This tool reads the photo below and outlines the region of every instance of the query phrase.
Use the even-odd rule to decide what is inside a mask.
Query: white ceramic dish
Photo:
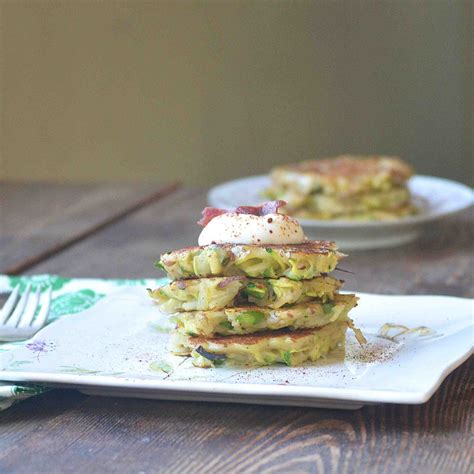
[[[360,305],[351,313],[370,341],[369,348],[359,349],[352,336],[348,334],[346,354],[340,349],[327,359],[300,367],[277,366],[253,369],[233,368],[200,369],[192,366],[190,359],[170,355],[167,350],[169,322],[148,299],[142,287],[123,289],[108,296],[86,311],[62,318],[43,329],[32,341],[0,355],[0,380],[42,383],[52,386],[71,387],[95,394],[165,399],[215,401],[342,408],[354,409],[370,403],[397,403],[420,404],[429,399],[447,375],[472,353],[472,303],[469,299],[435,296],[389,296],[360,294]],[[411,331],[404,331],[401,327],[383,328],[386,323],[407,326]]]
[[[418,207],[422,210],[420,214],[391,221],[377,221],[319,220],[299,219],[305,230],[307,236],[312,239],[329,240],[335,240],[341,250],[381,248],[397,246],[411,242],[421,235],[424,224],[434,221],[461,211],[472,205],[474,199],[473,192],[469,187],[459,183],[441,178],[426,176],[415,176],[409,180],[408,185]],[[266,176],[253,176],[224,183],[211,189],[208,195],[208,201],[213,207],[233,208],[239,205],[249,205],[263,202],[262,192],[270,183],[270,178]]]

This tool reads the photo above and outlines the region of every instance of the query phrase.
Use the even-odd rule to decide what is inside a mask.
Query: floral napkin
[[[19,285],[22,292],[30,282],[33,289],[39,288],[43,293],[50,285],[53,291],[50,311],[48,319],[48,324],[53,322],[57,319],[81,312],[91,307],[104,297],[122,287],[129,286],[155,287],[164,283],[167,279],[75,279],[65,278],[55,275],[15,276],[0,275],[0,293],[10,293],[15,286]],[[12,382],[0,382],[0,411],[6,409],[16,402],[45,392],[49,389],[40,385],[30,384],[16,384]],[[19,345],[23,345],[35,352],[40,352],[49,348],[45,347],[37,347],[30,341],[0,343],[0,352],[10,351]],[[0,367],[0,381],[1,375],[2,366]]]

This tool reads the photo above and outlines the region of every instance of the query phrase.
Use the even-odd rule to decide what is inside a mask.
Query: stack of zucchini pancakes
[[[347,313],[358,303],[355,294],[339,294],[343,282],[329,275],[343,256],[332,242],[306,240],[297,220],[279,213],[279,209],[285,203],[278,201],[256,207],[241,207],[231,212],[207,207],[203,212],[204,229],[199,241],[201,245],[168,252],[155,264],[166,272],[171,282],[148,292],[163,312],[171,314],[176,326],[170,349],[175,355],[192,355],[194,366],[213,367],[228,363],[240,365],[257,366],[281,363],[292,366],[319,359],[344,342],[347,328],[354,326]],[[278,235],[282,236],[284,242],[294,240],[289,232],[303,236],[295,243],[279,243]],[[221,228],[230,229],[229,238],[216,239],[216,233],[222,236]],[[254,222],[261,224],[262,230],[252,234]],[[201,237],[207,232],[209,239],[204,238],[204,246]],[[264,242],[265,231],[271,238]],[[356,336],[363,338],[357,329]],[[239,235],[244,243],[238,243]]]
[[[412,168],[398,157],[382,156],[360,156],[345,155],[333,158],[308,161],[275,167],[271,172],[271,185],[264,194],[271,199],[282,199],[288,202],[286,209],[293,216],[311,219],[390,220],[414,214],[418,211],[412,201],[407,181],[413,174]]]

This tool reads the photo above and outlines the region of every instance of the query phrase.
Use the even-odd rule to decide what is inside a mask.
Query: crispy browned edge
[[[376,175],[381,172],[388,172],[392,178],[398,181],[404,181],[413,175],[413,168],[404,161],[398,157],[392,156],[375,155],[371,156],[349,155],[343,155],[335,157],[311,160],[279,166],[275,167],[273,171],[284,171],[286,170],[305,174],[318,175],[325,177],[345,177],[350,178],[363,175],[365,176]]]
[[[170,251],[161,256],[167,258],[171,255],[177,256],[183,253],[196,250],[203,250],[210,247],[217,247],[229,250],[235,247],[244,247],[267,248],[274,250],[283,250],[292,253],[315,254],[327,255],[336,252],[340,259],[346,255],[338,252],[335,242],[331,241],[312,241],[308,240],[301,244],[283,245],[253,244],[212,244],[204,246],[192,246]]]
[[[307,329],[291,330],[286,328],[278,330],[271,330],[245,335],[218,336],[212,337],[203,337],[199,336],[193,337],[189,337],[189,342],[191,346],[195,347],[209,342],[219,344],[222,346],[227,346],[234,343],[244,345],[252,345],[257,343],[264,339],[279,337],[289,337],[294,340],[313,334],[329,325],[319,327]],[[337,324],[348,323],[345,321],[336,321],[333,323],[328,323],[330,324],[339,323]]]

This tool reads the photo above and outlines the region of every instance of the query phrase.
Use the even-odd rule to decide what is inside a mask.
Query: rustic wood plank
[[[337,275],[346,281],[346,288],[363,292],[394,294],[433,294],[466,297],[474,297],[474,287],[472,277],[472,269],[474,265],[474,249],[473,245],[474,225],[474,211],[468,211],[427,227],[422,238],[412,244],[400,247],[360,252],[349,252],[349,257],[340,264],[344,267],[355,272],[353,275],[340,273]]]
[[[467,473],[471,471],[472,383],[472,359],[451,374],[429,402],[421,406],[375,405],[353,412],[298,408],[100,398],[57,391],[22,403],[0,414],[2,447],[0,451],[0,472],[21,472],[24,468],[24,453],[28,451],[38,472],[223,472],[354,472]],[[199,229],[194,223],[205,203],[205,192],[197,190],[182,189],[110,226],[29,270],[33,273],[50,272],[71,276],[134,277],[152,276],[160,274],[153,268],[153,260],[163,251],[196,243]],[[472,295],[472,214],[467,213],[430,227],[419,242],[395,249],[351,253],[343,266],[356,274],[340,274],[347,282],[347,288],[362,291],[386,293]]]
[[[31,269],[34,273],[43,272],[58,273],[66,276],[137,277],[160,275],[153,267],[153,261],[164,251],[196,244],[200,229],[196,224],[202,209],[206,204],[206,193],[197,189],[182,189],[151,206],[147,207],[89,239]],[[472,246],[473,224],[473,212],[467,212],[428,227],[423,237],[416,242],[402,247],[369,251],[350,252],[349,257],[342,262],[342,267],[356,273],[337,273],[338,277],[346,280],[346,289],[363,292],[398,294],[442,294],[456,296],[473,296],[472,273],[474,258]]]
[[[450,375],[429,403],[419,406],[374,405],[355,411],[348,411],[207,403],[176,402],[88,397],[73,392],[57,391],[24,402],[6,411],[1,417],[2,448],[0,452],[0,472],[24,473],[25,452],[34,465],[33,472],[132,472],[207,473],[242,472],[251,473],[292,472],[443,473],[470,473],[472,406],[472,362],[463,366]]]
[[[40,183],[21,184],[15,183],[0,183],[0,273],[17,274],[57,253],[141,208],[157,200],[175,189],[176,185],[161,186],[149,184],[68,185]]]
[[[164,275],[153,267],[154,260],[163,252],[173,248],[190,245],[196,242],[200,229],[196,224],[205,203],[205,192],[193,189],[181,189],[153,205],[138,211],[124,221],[108,227],[101,232],[78,244],[67,251],[51,258],[41,264],[31,268],[28,273],[54,273],[66,276],[87,277],[87,276],[132,278],[145,276],[156,277]]]

